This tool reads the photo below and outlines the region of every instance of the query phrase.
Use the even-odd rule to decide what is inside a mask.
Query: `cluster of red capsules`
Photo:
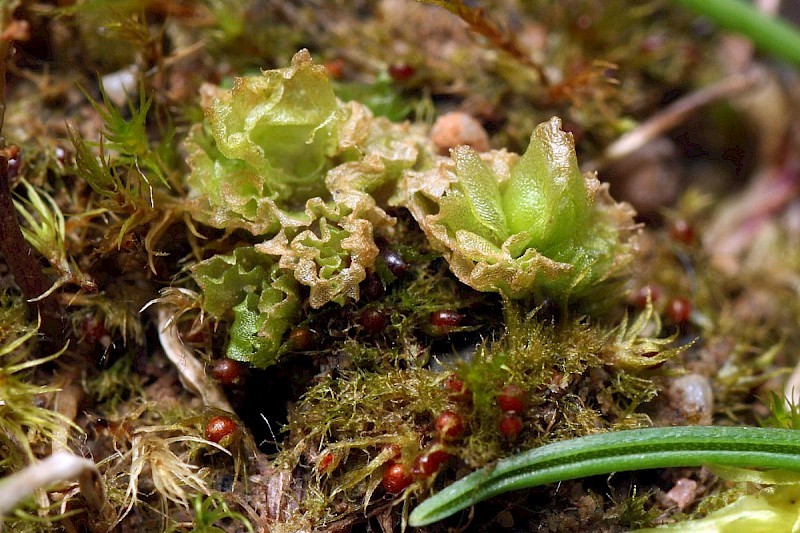
[[[512,441],[516,439],[523,428],[523,421],[519,414],[525,407],[525,391],[518,384],[512,383],[505,386],[497,396],[497,403],[503,415],[498,425],[498,429],[505,439]],[[461,402],[471,402],[471,393],[463,381],[452,375],[445,383],[445,388],[449,391],[451,399]]]
[[[497,398],[497,402],[503,414],[499,424],[499,429],[502,435],[509,440],[516,440],[523,427],[523,422],[519,414],[525,408],[525,395],[523,389],[517,384],[511,383],[503,388]]]
[[[410,471],[401,461],[392,461],[384,472],[382,483],[387,493],[396,494],[402,491],[411,484],[414,479],[423,479],[429,477],[438,471],[451,458],[451,454],[447,450],[447,445],[462,438],[466,432],[466,426],[463,416],[452,410],[443,410],[433,423],[437,438],[430,447],[415,458]],[[472,399],[470,392],[462,381],[452,375],[445,383],[445,388],[453,400],[459,402],[468,402]],[[390,445],[395,452],[393,458],[400,458],[400,448],[395,445]]]

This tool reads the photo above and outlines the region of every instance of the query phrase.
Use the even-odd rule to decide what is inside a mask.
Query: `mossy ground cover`
[[[31,488],[30,497],[8,507],[4,524],[15,531],[400,531],[415,504],[470,472],[546,443],[639,427],[699,424],[796,426],[796,411],[783,401],[800,346],[795,70],[747,51],[733,58],[728,35],[707,20],[668,2],[409,2],[82,1],[44,4],[11,0],[0,5],[5,88],[0,176],[8,187],[0,207],[0,474],[7,478],[62,450],[93,460],[94,491],[83,473]],[[718,509],[741,512],[727,505],[771,480],[697,468],[618,474],[526,490],[484,503],[423,531],[622,531],[696,518]],[[455,129],[453,141],[439,136],[444,124]],[[457,129],[465,123],[478,130],[475,138]],[[619,143],[633,137],[636,149],[625,152]]]

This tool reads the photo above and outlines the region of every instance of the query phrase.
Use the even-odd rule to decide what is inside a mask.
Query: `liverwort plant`
[[[301,302],[298,296],[298,284],[288,271],[281,271],[269,256],[259,253],[253,247],[241,246],[229,255],[218,255],[197,264],[192,270],[193,276],[204,292],[204,309],[215,317],[221,317],[233,312],[234,318],[230,328],[227,356],[236,360],[245,361],[262,368],[276,362],[284,333],[299,318]]]
[[[251,243],[235,249],[232,255],[216,256],[198,264],[192,272],[204,295],[204,309],[218,319],[232,319],[227,356],[263,367],[275,362],[280,352],[284,331],[296,321],[305,295],[300,293],[301,286],[309,287],[308,304],[316,309],[332,301],[341,305],[359,298],[359,286],[379,255],[373,233],[390,228],[396,221],[384,211],[376,197],[388,198],[402,173],[426,158],[425,138],[414,128],[374,116],[364,104],[337,100],[325,68],[313,62],[307,50],[300,50],[287,68],[264,71],[262,75],[237,78],[231,91],[210,87],[206,90],[212,97],[205,105],[205,121],[193,127],[185,143],[189,163],[187,212],[198,222],[228,231],[243,230],[252,234]]]
[[[332,165],[330,159],[337,151],[337,128],[341,113],[324,67],[313,63],[307,50],[296,54],[289,68],[266,71],[262,75],[236,78],[233,89],[228,92],[218,88],[209,88],[216,98],[205,109],[206,121],[194,126],[186,143],[191,172],[187,178],[192,197],[193,217],[206,224],[226,229],[243,228],[254,234],[274,234],[281,226],[291,225],[294,212],[302,213],[306,199],[325,194],[324,171]]]
[[[527,151],[520,157],[504,151],[494,151],[480,155],[468,146],[459,146],[452,151],[450,160],[444,160],[430,170],[406,173],[399,202],[410,210],[434,246],[443,253],[455,275],[464,283],[478,290],[498,292],[507,297],[548,296],[560,300],[587,296],[602,281],[620,276],[633,257],[636,228],[631,207],[610,198],[607,184],[601,184],[594,174],[580,174],[571,134],[561,131],[561,119],[553,118],[534,129]]]

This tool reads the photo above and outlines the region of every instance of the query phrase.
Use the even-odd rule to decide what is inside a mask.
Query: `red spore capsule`
[[[412,474],[417,477],[428,477],[438,471],[442,464],[449,460],[451,456],[448,452],[442,449],[435,449],[435,450],[419,455],[415,460],[412,469]]]
[[[508,440],[516,440],[523,428],[523,421],[519,416],[513,413],[506,413],[501,420],[499,424],[499,432]]]
[[[452,411],[443,411],[437,418],[434,425],[437,432],[442,440],[456,440],[463,436],[465,429],[464,419],[458,414]]]
[[[386,492],[393,494],[399,493],[405,489],[412,482],[412,478],[401,463],[393,463],[384,472],[382,480],[382,483]]]
[[[430,319],[431,324],[438,327],[456,327],[462,322],[464,315],[452,310],[440,310],[432,313],[431,312]]]
[[[335,455],[331,452],[327,452],[321,456],[316,465],[316,469],[319,474],[323,474],[330,468],[334,461]]]
[[[668,313],[671,320],[677,324],[683,324],[689,321],[692,310],[692,304],[687,298],[676,298],[669,302]]]
[[[92,345],[98,343],[106,333],[106,330],[104,324],[104,320],[95,315],[90,315],[84,319],[82,326],[83,340],[86,344]]]
[[[238,427],[237,423],[232,418],[225,416],[215,416],[210,418],[205,429],[205,438],[214,443],[219,443],[226,437],[237,431]]]
[[[393,64],[388,67],[388,72],[390,76],[393,80],[397,82],[401,82],[406,81],[413,77],[417,70],[413,66],[406,64]]]
[[[672,222],[669,230],[671,238],[676,241],[685,244],[692,244],[695,239],[695,234],[693,226],[686,220],[679,218]]]
[[[525,399],[524,392],[520,386],[512,383],[503,388],[497,398],[498,404],[503,411],[508,412],[519,412],[523,410],[525,405]]]
[[[289,334],[288,341],[293,349],[302,351],[311,347],[313,343],[313,333],[308,328],[302,327],[294,327]]]
[[[387,444],[382,447],[382,453],[385,452],[392,458],[396,458],[400,457],[401,453],[401,449],[399,445],[395,444]]]
[[[223,385],[226,386],[231,386],[237,384],[240,380],[244,371],[244,366],[242,363],[226,357],[218,361],[214,366],[212,372],[213,377]]]
[[[57,146],[55,149],[55,155],[58,161],[62,166],[66,165],[72,161],[72,153],[67,149],[61,146]]]
[[[387,324],[387,318],[385,314],[376,309],[365,309],[360,315],[357,320],[358,324],[368,333],[373,335],[382,332]]]
[[[408,271],[408,264],[398,252],[388,249],[381,250],[380,255],[389,271],[396,277],[399,278],[403,277]]]
[[[458,402],[469,402],[472,398],[472,394],[463,380],[454,375],[447,377],[443,385],[448,394],[449,398]]]
[[[459,326],[464,318],[465,316],[453,310],[440,310],[434,312],[429,315],[429,322],[431,326],[430,334],[435,335],[445,335],[449,333],[455,328]]]
[[[661,299],[663,295],[663,291],[659,285],[651,284],[642,287],[635,291],[631,298],[633,305],[640,309],[646,308],[648,295],[649,294],[652,303],[654,304]]]
[[[377,300],[383,297],[385,291],[382,282],[378,276],[374,274],[370,274],[359,285],[360,297],[366,301],[372,301]]]
[[[336,58],[325,62],[324,65],[330,77],[335,80],[340,80],[343,76],[345,64],[344,60],[340,58]]]
[[[8,179],[14,179],[21,168],[21,149],[16,145],[11,145],[6,149],[7,161],[7,175]]]

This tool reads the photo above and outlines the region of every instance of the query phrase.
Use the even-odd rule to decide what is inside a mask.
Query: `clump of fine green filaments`
[[[526,315],[516,304],[505,303],[506,331],[475,346],[474,352],[443,371],[414,367],[377,372],[352,367],[321,379],[290,409],[287,440],[277,462],[283,468],[308,467],[316,472],[298,509],[307,519],[329,522],[366,506],[381,492],[380,479],[389,462],[399,462],[411,469],[417,456],[436,447],[453,456],[432,478],[416,478],[404,494],[426,494],[436,477],[451,477],[456,467],[478,468],[518,451],[550,442],[595,432],[648,425],[648,419],[636,410],[658,393],[650,368],[675,355],[680,349],[666,347],[673,339],[644,335],[645,326],[656,321],[650,309],[616,327],[603,326],[578,317],[549,318],[539,309]],[[525,428],[516,439],[508,439],[497,429],[503,413],[496,403],[500,390],[513,382],[525,392],[526,408],[519,413]],[[466,429],[464,437],[447,443],[437,439],[434,422],[442,411],[453,411],[463,418]],[[469,402],[452,394],[445,384],[456,376],[473,393]],[[385,452],[389,446],[400,451],[399,458]],[[357,350],[357,344],[345,345]]]
[[[39,384],[37,368],[61,355],[64,350],[39,358],[33,357],[37,328],[27,323],[24,299],[2,291],[0,295],[0,400],[0,449],[4,450],[0,464],[0,473],[10,474],[33,462],[40,448],[49,448],[57,434],[76,428],[74,424],[67,418],[38,404],[36,399],[59,390],[55,384]]]

